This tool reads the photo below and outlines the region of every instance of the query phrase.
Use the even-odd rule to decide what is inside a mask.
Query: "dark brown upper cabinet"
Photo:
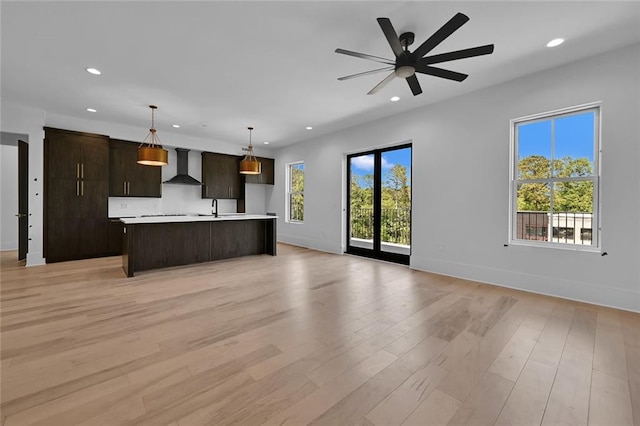
[[[108,136],[49,128],[45,126],[44,163],[45,168],[44,193],[44,252],[48,262],[95,257],[107,254],[108,236],[109,153],[109,140]]]
[[[137,150],[139,143],[114,139],[110,139],[109,144],[109,196],[118,197],[149,197],[160,198],[162,195],[162,172],[161,167],[141,165],[137,163]]]
[[[257,175],[245,175],[245,183],[259,184],[263,184],[274,185],[274,159],[261,157],[257,157],[257,159],[261,164],[261,174]]]
[[[239,164],[241,157],[230,155],[206,152],[202,152],[202,198],[215,199],[231,199],[244,200],[244,180],[242,176],[239,172]]]

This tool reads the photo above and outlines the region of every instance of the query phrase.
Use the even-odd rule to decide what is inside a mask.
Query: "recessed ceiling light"
[[[308,126],[307,125],[306,130],[311,130],[314,128],[310,126]]]
[[[96,113],[97,111],[96,109],[92,108],[87,108],[85,109],[89,112]]]
[[[550,41],[545,45],[548,47],[556,47],[562,44],[566,40],[563,38],[557,38]]]
[[[96,75],[101,75],[101,71],[97,70],[99,69],[89,67],[84,69],[89,73]]]
[[[180,128],[180,125],[177,124],[173,124],[172,127],[175,128]]]
[[[397,96],[393,96],[391,99],[390,97],[390,101],[395,102],[399,101],[401,99]]]
[[[262,142],[266,145],[267,145],[271,142],[267,141]]]

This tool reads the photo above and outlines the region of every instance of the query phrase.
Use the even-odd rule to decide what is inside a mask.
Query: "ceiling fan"
[[[377,20],[395,56],[395,61],[379,57],[338,48],[334,52],[369,60],[388,65],[385,67],[338,78],[339,81],[386,71],[393,71],[366,94],[371,95],[376,93],[396,77],[405,78],[414,96],[421,94],[422,90],[415,73],[421,73],[456,81],[460,82],[466,79],[468,75],[432,66],[431,65],[460,59],[490,54],[494,51],[494,44],[486,45],[429,56],[426,55],[470,19],[462,13],[458,13],[411,53],[408,48],[414,41],[415,34],[407,31],[398,36],[389,18],[378,18]]]

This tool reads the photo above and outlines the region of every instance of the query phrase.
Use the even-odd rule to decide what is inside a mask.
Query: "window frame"
[[[304,187],[302,192],[298,191],[294,192],[292,186],[292,174],[293,176],[292,170],[294,166],[302,164],[304,167],[304,160],[292,162],[285,164],[286,170],[286,183],[285,206],[285,222],[295,224],[304,224]],[[296,220],[291,218],[291,199],[294,194],[301,194],[303,198],[303,204],[302,208],[303,210],[303,220]],[[303,167],[303,177],[305,170]]]
[[[602,109],[601,101],[598,101],[517,118],[510,120],[509,178],[509,244],[515,245],[541,247],[590,252],[601,252],[601,196],[600,192],[602,143],[601,131]],[[546,121],[581,114],[592,110],[595,114],[594,127],[593,168],[593,175],[589,177],[577,177],[563,178],[552,175],[548,178],[532,179],[518,179],[518,150],[517,129],[518,125]],[[593,181],[593,209],[591,221],[591,244],[585,244],[521,239],[517,239],[517,193],[518,185],[528,183],[540,183],[549,184],[551,192],[557,182]],[[552,120],[552,139],[551,160],[555,159],[555,128]],[[550,224],[547,234],[553,239],[553,220],[549,220]],[[579,236],[583,233],[579,231]]]

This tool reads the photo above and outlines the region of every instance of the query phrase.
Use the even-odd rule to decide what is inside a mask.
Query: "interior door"
[[[347,156],[348,180],[347,247],[348,253],[406,264],[409,263],[411,248],[411,144],[370,151]]]
[[[29,226],[28,222],[28,177],[29,173],[28,168],[28,144],[20,140],[18,143],[18,260],[25,260],[28,250],[28,230]]]

